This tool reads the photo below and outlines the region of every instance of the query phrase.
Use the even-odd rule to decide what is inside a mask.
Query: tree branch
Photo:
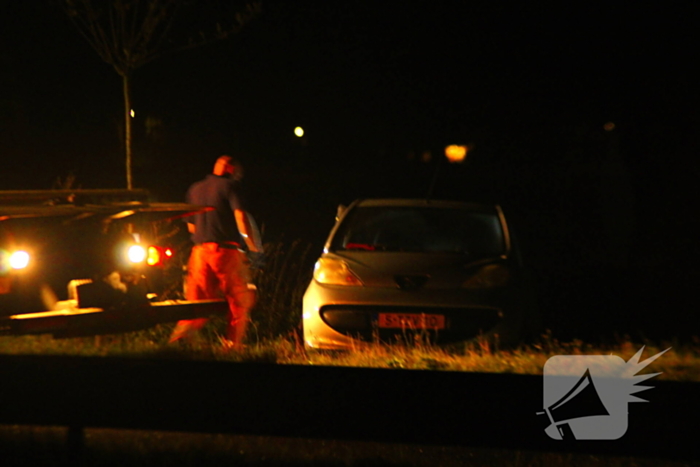
[[[185,44],[177,45],[177,38],[172,41],[173,45],[168,48],[167,44],[176,24],[175,19],[185,6],[200,7],[202,0],[94,0],[101,8],[96,8],[92,0],[56,0],[61,3],[65,12],[81,34],[104,61],[112,65],[123,80],[125,122],[124,135],[126,162],[127,188],[132,188],[131,160],[130,77],[133,71],[143,65],[161,56],[202,46],[225,38],[237,32],[252,19],[261,13],[261,0],[257,0],[247,4],[243,12],[237,12],[231,24],[224,28],[217,22],[213,33],[208,35],[199,31],[199,39],[194,40],[190,37]],[[213,0],[228,3],[231,0]]]

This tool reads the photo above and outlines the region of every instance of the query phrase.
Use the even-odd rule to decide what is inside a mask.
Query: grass
[[[242,352],[229,351],[220,345],[219,329],[223,329],[224,322],[213,320],[197,342],[185,344],[166,344],[173,325],[161,325],[145,331],[118,335],[65,339],[54,339],[49,335],[31,336],[0,336],[0,354],[26,354],[101,356],[127,356],[153,358],[174,358],[228,361],[252,361],[281,364],[338,366],[396,369],[532,374],[540,374],[547,359],[555,355],[597,355],[614,354],[628,360],[644,345],[643,360],[671,346],[662,357],[652,363],[647,372],[662,372],[658,379],[681,381],[700,381],[700,343],[682,344],[670,342],[653,343],[624,340],[608,345],[592,345],[579,341],[561,342],[545,334],[538,343],[507,350],[495,348],[486,341],[465,343],[462,347],[447,349],[432,345],[366,344],[346,352],[306,351],[294,332],[284,337],[253,342]]]

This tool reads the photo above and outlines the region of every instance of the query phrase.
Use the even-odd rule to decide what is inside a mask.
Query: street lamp
[[[453,145],[446,146],[445,151],[445,155],[450,163],[459,163],[463,162],[466,157],[468,151],[468,147],[464,145]]]
[[[445,147],[445,158],[451,163],[462,163],[466,158],[468,152],[469,146],[452,144]],[[428,190],[427,199],[431,197],[443,162],[443,158],[439,158]]]

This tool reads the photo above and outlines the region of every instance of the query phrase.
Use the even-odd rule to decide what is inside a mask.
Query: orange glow
[[[315,265],[313,275],[314,279],[321,284],[352,286],[363,286],[362,282],[348,266],[344,261],[330,258],[320,258]]]
[[[450,145],[445,148],[445,154],[450,163],[459,163],[463,161],[466,157],[468,150],[467,146],[463,145]]]
[[[605,131],[611,131],[615,129],[615,124],[612,122],[606,122],[603,127]]]
[[[147,263],[149,266],[153,266],[161,264],[161,254],[158,248],[153,246],[149,246],[148,251],[147,259]]]
[[[8,277],[4,277],[0,276],[0,294],[6,294],[10,292],[11,290],[11,279]]]

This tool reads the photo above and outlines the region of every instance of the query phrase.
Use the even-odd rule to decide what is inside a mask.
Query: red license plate
[[[445,329],[445,316],[432,314],[415,314],[393,313],[379,313],[378,327],[383,328],[418,329]]]

